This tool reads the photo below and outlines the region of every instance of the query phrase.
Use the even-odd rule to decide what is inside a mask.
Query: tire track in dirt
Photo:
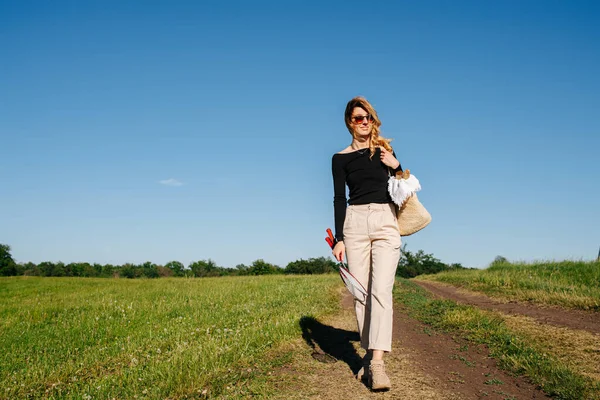
[[[494,359],[490,358],[486,347],[473,345],[457,337],[434,332],[425,325],[410,317],[401,305],[397,304],[394,313],[393,349],[385,358],[387,370],[393,385],[389,392],[373,393],[361,382],[356,380],[353,375],[360,366],[360,357],[365,353],[359,346],[352,297],[346,293],[342,299],[343,311],[322,321],[312,320],[302,323],[304,342],[295,344],[294,357],[291,363],[274,372],[273,376],[280,393],[274,398],[287,399],[400,399],[423,400],[514,399],[538,399],[547,398],[542,391],[521,377],[514,377],[498,368]]]
[[[425,281],[413,281],[439,298],[449,299],[464,304],[473,305],[483,309],[499,311],[511,315],[524,315],[532,318],[541,323],[587,331],[600,336],[600,313],[591,311],[587,312],[586,311],[570,309],[570,310],[557,307],[543,307],[532,304],[519,303],[514,301],[508,302],[502,302],[491,298],[485,295],[473,292],[447,284],[437,282]]]
[[[416,367],[425,374],[436,378],[439,383],[439,387],[446,392],[455,393],[461,399],[539,399],[548,398],[538,386],[530,383],[526,378],[513,375],[500,369],[495,359],[489,357],[489,351],[486,346],[474,344],[458,336],[435,332],[426,325],[410,317],[400,305],[396,307],[394,325],[395,332],[404,351],[408,354]]]

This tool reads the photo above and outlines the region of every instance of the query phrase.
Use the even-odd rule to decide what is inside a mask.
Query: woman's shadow
[[[362,366],[362,359],[357,352],[352,343],[360,340],[358,332],[340,329],[325,325],[320,322],[312,316],[303,316],[299,322],[302,332],[303,338],[306,342],[313,350],[312,357],[319,361],[326,363],[333,363],[339,360],[345,362],[355,375]]]

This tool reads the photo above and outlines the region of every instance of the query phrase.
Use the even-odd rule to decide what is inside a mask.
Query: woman
[[[358,379],[365,379],[372,390],[390,390],[391,384],[384,367],[383,354],[391,351],[392,321],[392,290],[400,254],[401,240],[396,218],[396,208],[387,190],[388,176],[402,170],[401,166],[389,144],[390,140],[379,136],[381,123],[375,110],[364,97],[356,97],[348,102],[345,112],[345,123],[353,138],[351,144],[332,158],[332,168],[334,187],[334,208],[336,240],[332,255],[339,261],[347,257],[349,271],[359,280],[369,293],[366,303],[354,302],[362,348],[367,349],[362,368],[357,375]],[[346,184],[349,189],[349,198],[346,206]]]

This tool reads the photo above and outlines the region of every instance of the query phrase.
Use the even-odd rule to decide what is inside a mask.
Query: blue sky
[[[351,138],[343,123],[344,104],[355,95],[365,95],[375,106],[383,123],[382,135],[390,138],[401,163],[420,179],[423,189],[418,196],[434,217],[430,227],[404,240],[410,250],[422,249],[446,262],[459,262],[468,267],[484,267],[499,254],[513,260],[592,259],[600,246],[600,163],[597,158],[600,145],[600,3],[593,1],[539,1],[486,1],[352,2],[120,1],[84,2],[0,1],[0,243],[9,244],[16,261],[84,261],[104,263],[190,261],[210,258],[226,268],[261,258],[282,266],[296,259],[331,255],[324,240],[326,227],[333,227],[331,155],[348,145]]]

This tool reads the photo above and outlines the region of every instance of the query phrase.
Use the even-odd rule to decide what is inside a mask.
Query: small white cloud
[[[183,184],[183,183],[175,179],[171,178],[170,179],[162,180],[159,181],[160,184],[168,186],[182,186]]]

